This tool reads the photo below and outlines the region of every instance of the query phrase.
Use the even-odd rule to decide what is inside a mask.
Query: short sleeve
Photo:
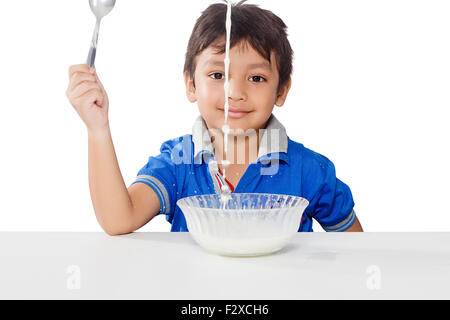
[[[174,140],[169,140],[162,144],[159,155],[149,157],[147,164],[139,170],[136,179],[132,184],[139,183],[144,183],[155,191],[161,203],[161,209],[159,214],[173,215],[176,203],[177,174],[176,171],[177,169],[173,159]]]
[[[329,159],[319,154],[315,154],[315,163],[309,170],[310,203],[306,210],[306,214],[314,218],[322,227],[326,231],[343,231],[347,229],[352,225],[356,218],[355,213],[353,209],[354,205],[353,197],[350,188],[336,177],[335,166]]]

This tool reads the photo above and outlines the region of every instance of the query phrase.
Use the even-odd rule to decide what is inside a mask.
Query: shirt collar
[[[272,113],[265,128],[260,131],[261,138],[260,139],[260,144],[258,152],[258,161],[264,162],[269,161],[272,159],[279,159],[288,162],[287,150],[288,148],[288,138],[284,127]],[[203,157],[212,157],[214,150],[210,135],[205,121],[200,115],[195,121],[192,130],[192,139],[194,146],[194,163],[200,163],[204,160]]]

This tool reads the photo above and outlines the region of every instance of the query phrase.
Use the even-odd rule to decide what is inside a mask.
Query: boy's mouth
[[[252,111],[249,111],[241,110],[237,109],[229,108],[228,113],[228,117],[238,119],[244,117]],[[220,109],[218,110],[224,111],[224,109]]]

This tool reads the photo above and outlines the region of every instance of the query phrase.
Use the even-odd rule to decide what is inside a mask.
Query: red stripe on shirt
[[[231,190],[231,192],[234,192],[234,188],[235,189],[233,185],[225,178],[225,180],[229,186]],[[219,173],[223,176],[222,172],[221,171],[219,167]],[[220,182],[219,183],[220,185]]]

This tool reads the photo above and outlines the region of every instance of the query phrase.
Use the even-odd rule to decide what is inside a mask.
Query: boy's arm
[[[356,216],[354,223],[347,229],[343,232],[363,232],[362,226],[361,225],[357,217]]]
[[[97,219],[106,233],[110,235],[118,235],[132,232],[148,222],[160,212],[160,203],[159,199],[154,191],[143,184],[137,183],[132,185],[127,189],[120,171],[109,128],[108,126],[105,130],[95,132],[91,131],[88,132],[89,182],[90,191],[94,209]]]
[[[98,221],[107,234],[114,235],[131,232],[139,228],[155,216],[160,211],[160,202],[154,191],[141,184],[132,185],[128,191],[122,177],[114,149],[109,126],[108,116],[109,102],[107,94],[95,70],[84,64],[80,64],[69,67],[69,83],[66,94],[70,102],[85,124],[88,130],[89,176],[89,186],[95,213]]]

